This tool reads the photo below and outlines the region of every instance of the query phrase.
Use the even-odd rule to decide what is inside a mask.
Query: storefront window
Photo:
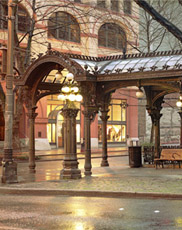
[[[54,143],[56,140],[55,139],[55,135],[56,129],[55,124],[47,124],[47,133],[48,139],[50,143]]]
[[[121,119],[122,121],[126,121],[126,108],[122,108],[121,111]]]
[[[126,141],[125,129],[125,125],[107,125],[107,138],[108,142],[122,142]]]
[[[65,101],[58,100],[58,99],[57,95],[49,95],[47,99],[48,104],[47,105],[47,114],[48,118],[47,133],[48,139],[50,143],[55,144],[59,147],[63,147],[64,143],[64,118],[61,113],[61,110],[64,106],[65,105]],[[77,142],[80,142],[80,118],[81,116],[80,111],[79,111],[76,118],[76,122],[77,122],[76,126],[77,138]],[[80,102],[75,102],[75,106],[79,109],[80,109]]]
[[[81,134],[80,128],[80,124],[76,124],[76,134],[77,142],[80,142],[80,137],[81,139],[80,132]]]
[[[111,106],[110,104],[109,109],[108,115],[109,117],[108,121],[126,121],[126,107],[124,107],[121,105],[126,104],[126,100],[113,99],[111,102]]]
[[[126,106],[121,106],[124,104],[126,104],[126,100],[114,99],[113,98],[109,107],[109,111],[108,114],[109,118],[107,124],[107,141],[110,142],[126,142]],[[100,143],[102,140],[102,122],[100,118],[98,121],[99,122],[98,127],[98,137]],[[99,114],[100,117],[101,113],[101,111]]]
[[[121,121],[121,105],[113,105],[113,120],[116,121]]]
[[[51,141],[51,124],[47,124],[47,136],[50,143]]]

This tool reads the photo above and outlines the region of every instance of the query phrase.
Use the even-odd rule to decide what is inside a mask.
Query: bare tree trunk
[[[30,28],[29,27],[30,32],[29,32],[27,45],[25,58],[24,65],[27,66],[30,60],[30,52],[32,40],[34,28],[35,26],[35,20],[34,16],[35,12],[35,8],[36,0],[32,0],[32,12],[33,10],[32,22]]]

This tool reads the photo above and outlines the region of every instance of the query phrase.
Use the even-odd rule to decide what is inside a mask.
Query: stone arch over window
[[[30,27],[30,17],[27,11],[24,7],[19,4],[17,7],[15,14],[16,15],[15,20],[15,27],[18,32],[25,32],[29,31]],[[8,8],[7,1],[5,1],[0,4],[0,29],[7,29],[8,27],[8,22],[7,18],[8,14]]]
[[[80,27],[76,19],[71,15],[65,12],[54,12],[50,17],[48,21],[48,36],[49,38],[54,37],[54,38],[63,40],[75,42],[80,43]]]
[[[112,48],[122,50],[125,48],[126,48],[126,35],[124,30],[118,25],[114,23],[106,23],[100,27],[98,34],[98,45],[104,47]]]

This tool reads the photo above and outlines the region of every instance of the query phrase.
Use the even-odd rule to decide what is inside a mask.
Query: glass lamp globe
[[[73,101],[75,101],[76,97],[75,94],[71,94],[68,96],[68,100]]]
[[[182,108],[182,101],[180,100],[179,99],[176,103],[176,106],[180,108]]]
[[[67,86],[65,86],[62,88],[62,92],[66,93],[70,92],[70,88]]]
[[[83,98],[82,95],[78,94],[77,96],[76,94],[76,101],[80,102],[80,100],[81,102]]]
[[[72,86],[74,87],[71,87],[71,91],[75,92],[76,94],[79,90],[80,89],[76,86]]]
[[[74,75],[72,73],[68,73],[67,76],[66,76],[68,81],[72,81],[74,79]]]
[[[59,94],[61,95],[58,95],[58,100],[65,100],[66,98],[67,97],[63,94]]]
[[[56,80],[57,79],[62,78],[62,75],[60,71],[57,71],[55,75]]]
[[[143,91],[140,89],[136,92],[136,97],[138,98],[142,98],[144,95]]]

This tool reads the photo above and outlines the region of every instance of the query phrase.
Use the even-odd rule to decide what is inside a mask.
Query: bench
[[[158,165],[162,165],[162,168],[164,168],[164,163],[172,163],[174,168],[174,166],[177,162],[179,164],[179,168],[181,168],[182,156],[182,149],[176,148],[178,149],[174,149],[170,148],[171,149],[162,149],[160,158],[156,158],[155,157],[154,162],[157,170]]]

